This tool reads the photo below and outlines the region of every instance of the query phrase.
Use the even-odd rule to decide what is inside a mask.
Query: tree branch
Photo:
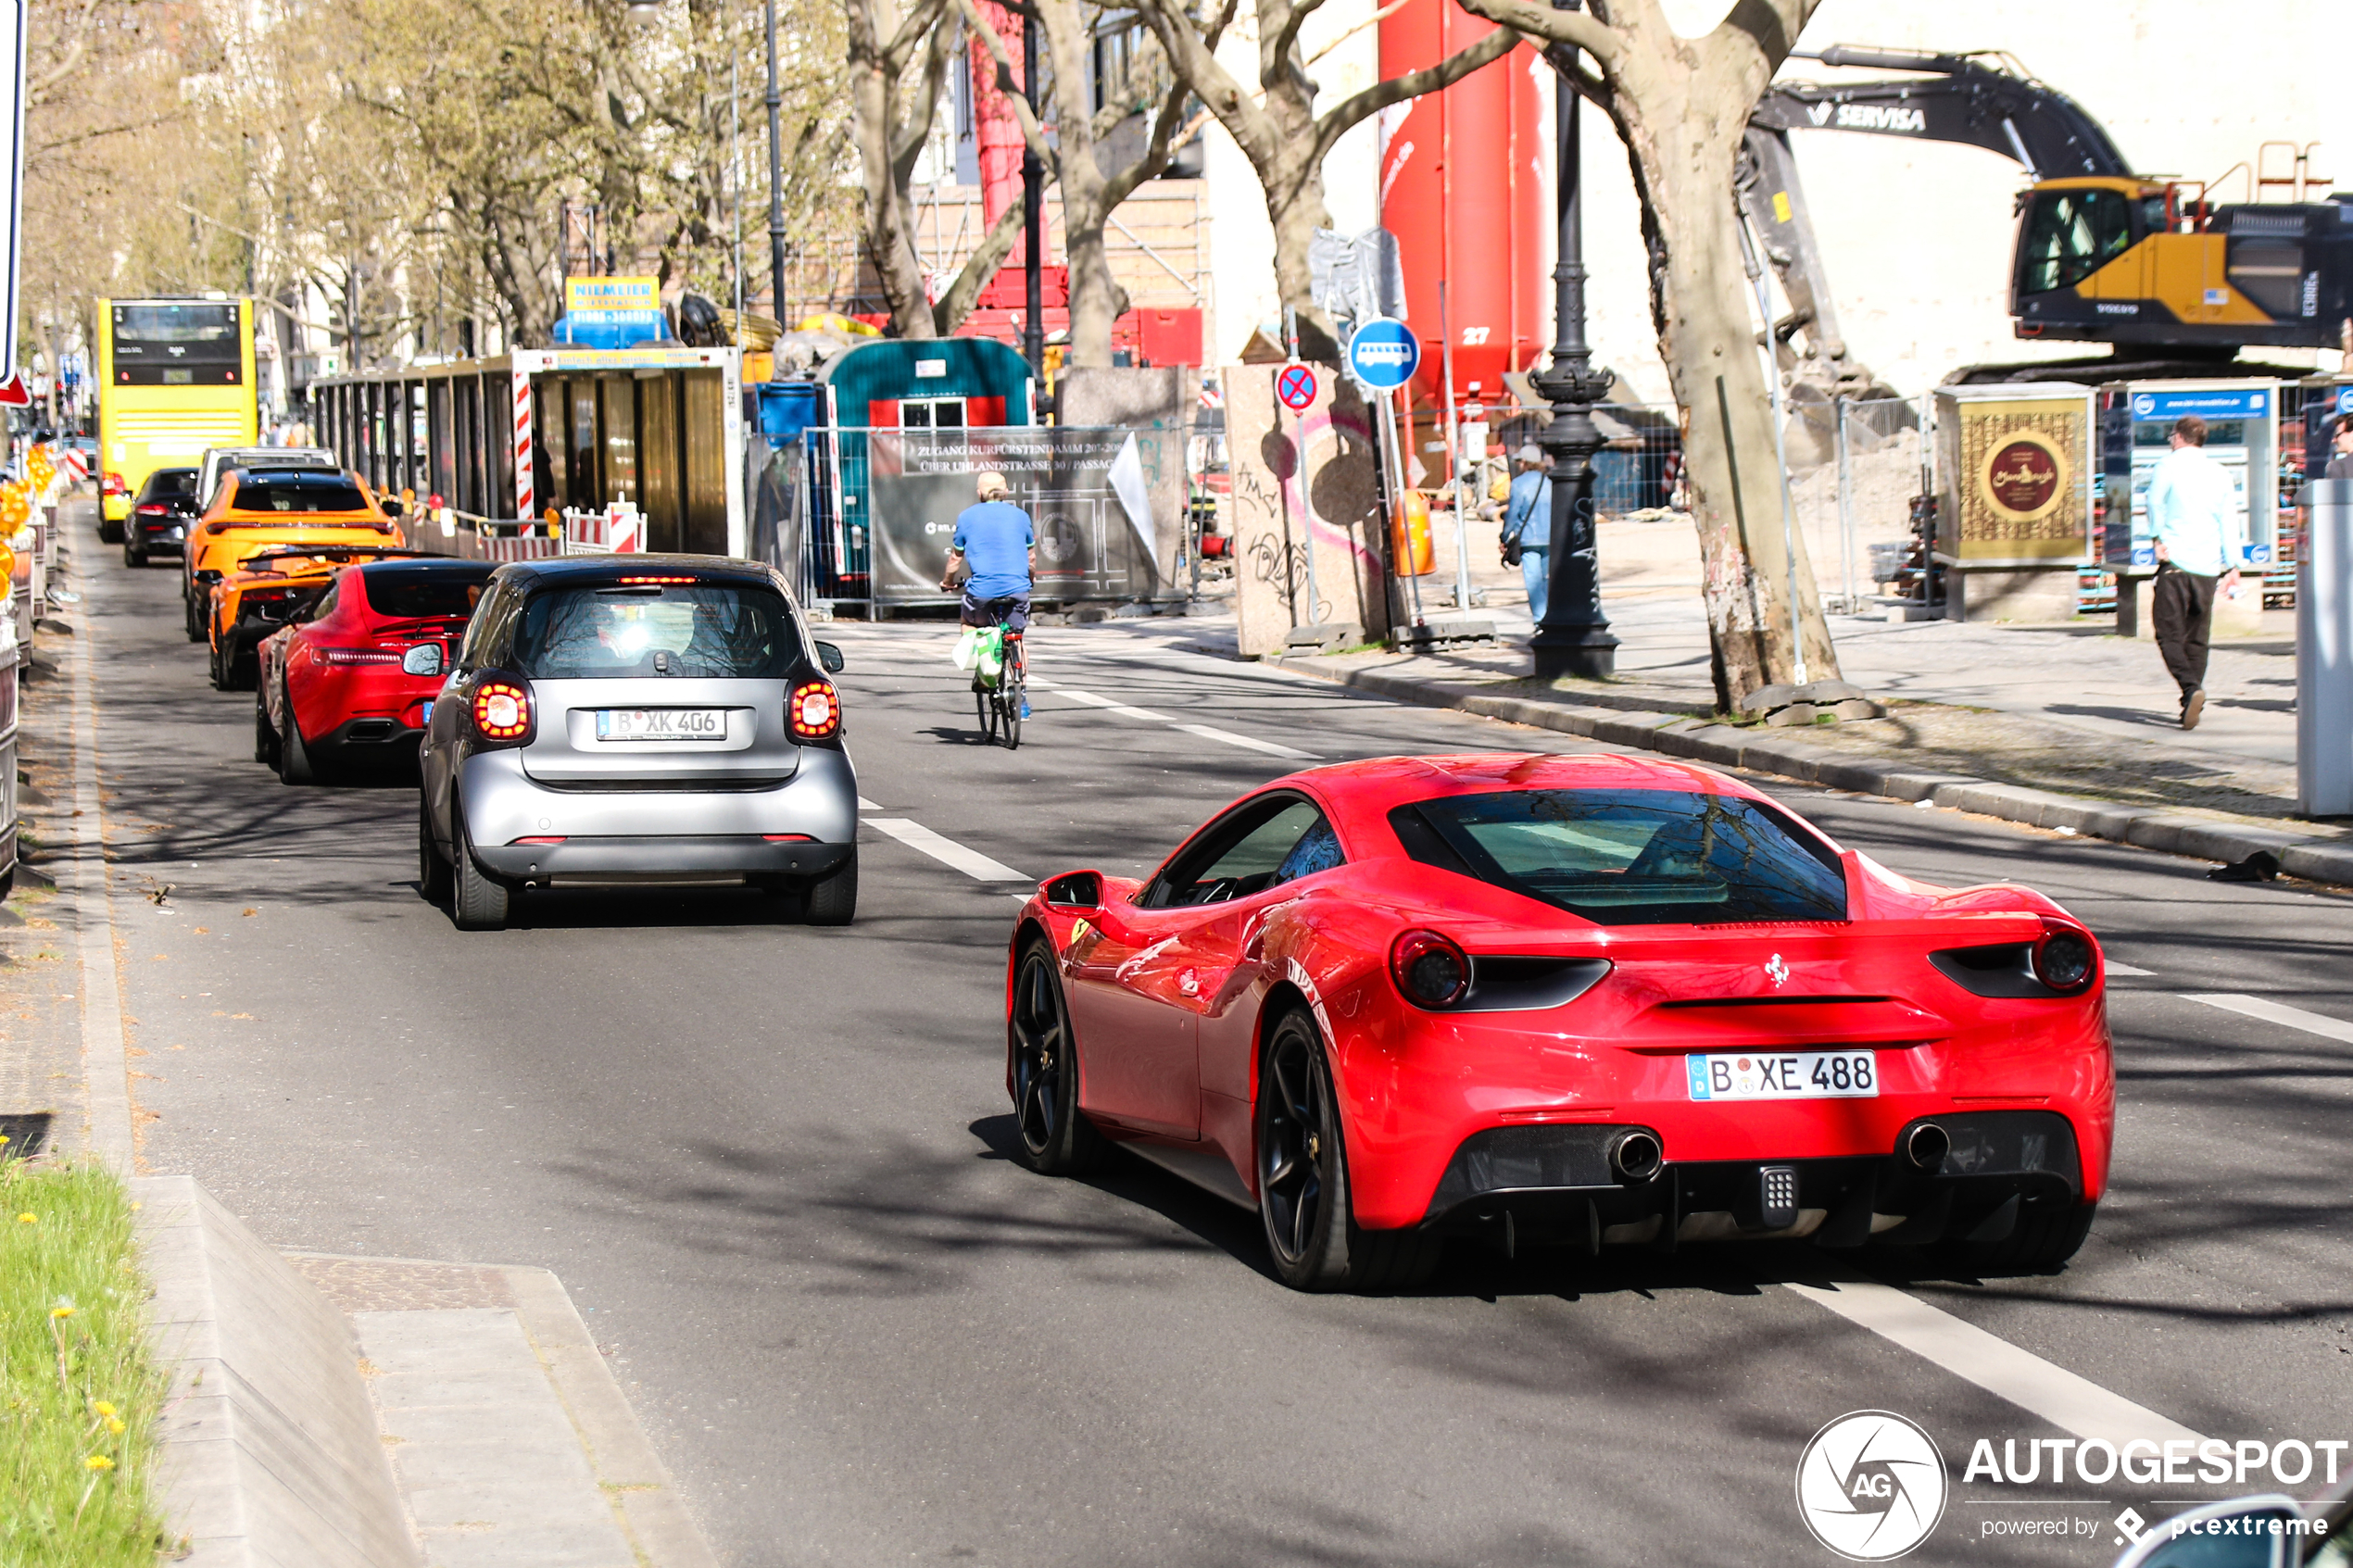
[[[1625,61],[1625,40],[1608,25],[1587,12],[1558,10],[1532,0],[1457,0],[1464,9],[1527,35],[1532,40],[1562,44],[1592,55],[1601,63],[1605,76],[1619,69]]]
[[[1318,164],[1342,134],[1367,117],[1390,105],[1443,88],[1502,57],[1521,41],[1511,27],[1499,27],[1478,41],[1429,68],[1373,85],[1349,97],[1317,119],[1313,160]]]

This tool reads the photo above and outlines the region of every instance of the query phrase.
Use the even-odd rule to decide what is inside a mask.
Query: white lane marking
[[[2236,994],[2184,994],[2183,998],[2343,1042],[2353,1043],[2353,1023],[2251,996]]]
[[[2155,972],[2114,960],[2109,959],[2106,964],[2107,971],[2112,974],[2132,977],[2148,977],[2154,975]]]
[[[1033,882],[1037,880],[940,834],[909,819],[870,816],[865,822],[905,844],[981,882]]]
[[[1031,684],[1084,705],[1147,721],[1173,724],[1178,722],[1167,715],[1125,704],[1082,690],[1031,681]]]
[[[1875,1281],[1843,1278],[1829,1288],[1789,1282],[1785,1287],[2079,1437],[2105,1439],[2120,1447],[2130,1439],[2203,1441],[2202,1436],[1915,1297]]]
[[[1178,730],[1197,736],[1285,758],[1302,759],[1315,759],[1316,754],[1242,735],[1211,726],[1189,723],[1178,723],[1174,726]]]
[[[875,811],[882,809],[877,804],[861,796],[857,799],[857,808],[862,811]],[[2112,971],[2117,967],[2111,963],[2110,967]]]

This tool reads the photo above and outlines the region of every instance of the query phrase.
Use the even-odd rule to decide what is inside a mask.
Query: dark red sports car
[[[1275,782],[1220,812],[1141,884],[1080,870],[1049,880],[1020,915],[1008,961],[1008,1079],[1025,1161],[1048,1173],[1085,1169],[1114,1141],[1260,1214],[1277,1273],[1299,1289],[1390,1289],[1426,1277],[1448,1235],[1581,1248],[1804,1236],[1827,1248],[1934,1243],[1978,1273],[2054,1269],[2081,1247],[2106,1184],[2113,1123],[2113,1073],[2098,943],[2050,898],[2012,884],[1950,890],[1899,877],[1733,779],[1676,761],[1596,756],[1467,756],[1378,759],[1316,769]]]
[[[258,646],[254,759],[274,767],[287,784],[308,784],[322,762],[388,763],[413,759],[418,741],[467,623],[496,563],[432,558],[374,561],[343,567],[311,606]]]

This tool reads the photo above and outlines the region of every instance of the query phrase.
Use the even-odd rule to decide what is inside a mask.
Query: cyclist
[[[960,569],[970,573],[964,578],[960,621],[966,627],[1003,625],[1013,634],[1026,630],[1035,556],[1035,527],[1028,513],[1009,500],[1010,486],[1004,475],[991,470],[976,476],[977,503],[963,510],[957,518],[941,589],[954,590]]]

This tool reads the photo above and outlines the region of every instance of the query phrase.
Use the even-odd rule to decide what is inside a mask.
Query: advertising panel
[[[1939,393],[1939,467],[1948,496],[1937,552],[1946,561],[1966,566],[2057,566],[2089,558],[2093,423],[2090,398],[2082,389],[2013,387],[1954,389]]]
[[[1006,475],[1013,502],[1030,513],[1037,534],[1033,598],[1045,601],[1152,598],[1173,592],[1173,562],[1183,489],[1182,431],[1002,426],[999,428],[873,431],[869,435],[868,483],[873,533],[873,592],[879,602],[937,602],[958,515],[976,501],[975,476],[991,470]]]

